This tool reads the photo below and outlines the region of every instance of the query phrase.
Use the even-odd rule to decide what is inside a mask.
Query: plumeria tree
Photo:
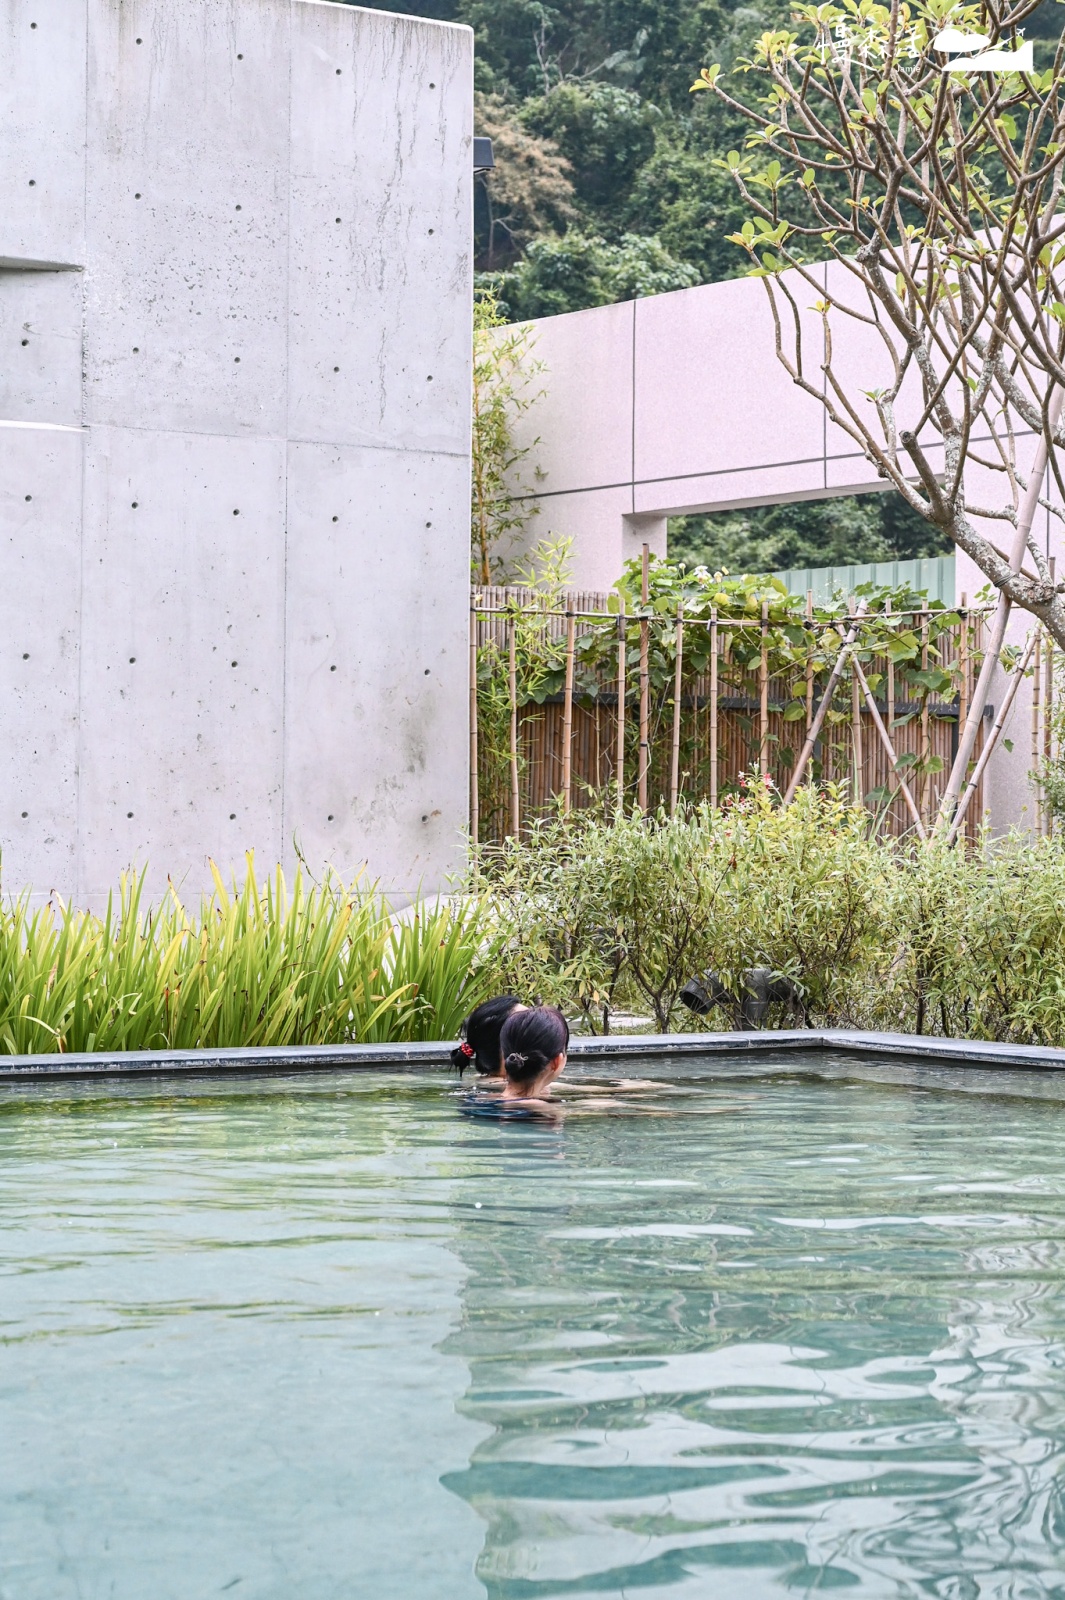
[[[1065,153],[1065,42],[1038,68],[1022,27],[1045,0],[876,4],[871,0],[796,5],[793,29],[764,33],[733,75],[705,67],[693,87],[718,97],[748,124],[745,148],[724,158],[749,214],[734,239],[768,289],[779,357],[796,383],[816,398],[889,484],[972,559],[1001,596],[989,657],[997,653],[1010,604],[1029,610],[1065,647],[1065,589],[1030,531],[1038,506],[1061,519],[1065,324],[1065,215],[1061,207]],[[854,378],[856,345],[877,371],[868,388]],[[1047,465],[1059,496],[1048,494]]]

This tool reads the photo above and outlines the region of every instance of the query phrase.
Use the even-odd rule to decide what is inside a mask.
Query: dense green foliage
[[[491,948],[483,907],[474,900],[460,912],[426,906],[398,918],[380,895],[358,884],[347,887],[331,878],[309,890],[298,873],[290,891],[279,871],[260,889],[249,856],[244,884],[229,891],[216,871],[214,895],[190,914],[172,888],[161,904],[146,912],[142,905],[143,877],[124,877],[116,900],[100,918],[57,902],[32,913],[25,898],[0,909],[0,1053],[8,1054],[405,1041],[454,1036],[461,1018],[482,997],[490,975],[474,968]]]
[[[728,1014],[696,1020],[679,1002],[679,990],[690,976],[712,969],[736,995],[748,967],[769,967],[799,984],[806,1021],[815,1026],[848,1026],[1052,1045],[1065,1043],[1065,840],[1010,838],[969,852],[937,846],[910,850],[874,836],[865,810],[849,805],[842,791],[801,788],[793,806],[783,811],[760,781],[745,795],[729,799],[720,810],[699,807],[652,819],[579,813],[541,822],[527,838],[482,852],[481,867],[505,933],[496,957],[495,985],[561,1004],[596,1031],[608,1030],[616,1012],[651,1013],[658,1028],[726,1028]],[[769,1025],[793,1025],[779,1007]]]
[[[950,539],[915,513],[898,494],[892,491],[813,502],[803,502],[670,519],[669,548],[671,558],[691,566],[702,564],[732,573],[756,573],[909,559],[948,553],[953,549]]]

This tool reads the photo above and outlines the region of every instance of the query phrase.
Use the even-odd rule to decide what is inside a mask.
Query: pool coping
[[[175,1051],[31,1055],[0,1057],[0,1083],[174,1075],[248,1075],[330,1070],[357,1071],[383,1068],[414,1071],[448,1066],[452,1041],[409,1044],[368,1044]],[[840,1030],[796,1029],[792,1030],[660,1035],[580,1036],[572,1039],[569,1053],[575,1061],[608,1061],[662,1054],[670,1056],[821,1050],[871,1058],[919,1058],[942,1065],[962,1065],[1027,1070],[1065,1070],[1065,1049],[959,1040],[905,1034]]]

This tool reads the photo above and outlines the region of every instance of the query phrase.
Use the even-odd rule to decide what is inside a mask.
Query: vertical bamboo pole
[[[1044,765],[1049,764],[1053,757],[1054,687],[1054,640],[1048,632],[1045,642],[1045,682],[1043,732],[1043,747]],[[1044,826],[1048,835],[1053,833],[1053,813],[1048,807],[1044,814]],[[1051,558],[1050,563],[1051,582],[1055,581],[1055,558]]]
[[[510,746],[509,750],[510,766],[511,832],[516,839],[520,832],[520,803],[518,741],[518,712],[516,656],[516,620],[512,617],[509,622],[508,637],[510,716]]]
[[[1041,694],[1042,644],[1041,629],[1037,627],[1034,650],[1031,707],[1032,772],[1039,773],[1042,739],[1041,738]],[[1043,832],[1042,798],[1040,787],[1037,780],[1034,787],[1035,801],[1035,831],[1037,836]]]
[[[716,608],[712,608],[710,626],[709,739],[710,791],[710,804],[712,809],[716,809],[718,801],[718,628]]]
[[[893,659],[889,651],[887,658],[886,667],[886,720],[885,729],[888,733],[890,742],[890,731],[894,724],[895,712],[895,669]],[[890,604],[885,611],[885,620],[890,622]],[[891,749],[895,749],[892,742]]]
[[[929,708],[929,692],[925,687],[921,715],[921,764],[927,763],[930,753]],[[922,813],[926,823],[930,821],[931,775],[926,769],[922,778],[921,799]],[[926,616],[922,626],[922,650],[921,663],[922,671],[927,671],[929,655],[929,623]]]
[[[861,694],[857,666],[856,646],[851,660],[852,678],[851,734],[852,750],[852,795],[855,806],[864,805],[864,757],[861,718]]]
[[[679,604],[677,614],[675,648],[675,674],[670,785],[670,816],[675,815],[677,807],[679,792],[679,769],[681,722],[683,647],[683,605]]]
[[[645,615],[640,621],[639,712],[638,795],[638,803],[641,811],[647,811],[648,793],[649,739],[649,678],[648,663],[649,641],[649,621]],[[644,542],[642,550],[641,604],[645,610],[649,602],[649,545]]]
[[[768,621],[768,602],[763,600],[761,610],[761,621],[760,626],[761,640],[759,666],[759,772],[764,777],[768,770],[768,650],[767,643]]]
[[[572,737],[576,618],[572,611],[567,611],[567,633],[563,711],[562,750],[562,773],[563,811],[567,813],[571,810],[572,794]]]
[[[471,604],[470,618],[469,730],[470,748],[470,834],[475,847],[479,841],[478,732],[477,679],[477,613]]]
[[[967,595],[962,591],[960,610],[960,623],[958,639],[959,696],[958,725],[959,731],[964,724],[968,713],[970,686],[969,624],[967,610]]]
[[[813,660],[813,590],[808,588],[806,596],[806,614],[808,641],[805,675],[806,683],[806,716],[805,721],[806,732],[808,736],[813,720],[814,677]]]
[[[620,601],[620,612],[618,620],[617,700],[616,759],[617,803],[619,809],[624,809],[625,793],[625,774],[626,673],[627,631],[624,596]]]

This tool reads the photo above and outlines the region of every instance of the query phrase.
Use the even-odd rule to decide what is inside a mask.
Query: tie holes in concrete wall
[[[142,197],[141,193],[137,192],[134,196],[135,200],[139,201]]]
[[[230,815],[229,813],[229,820],[234,820],[236,819],[236,815],[235,813],[231,813]]]
[[[431,375],[427,375],[427,380],[425,381],[433,381],[433,375],[429,374]]]
[[[27,660],[31,657],[28,652],[24,652],[22,658],[23,660]]]
[[[333,516],[332,521],[333,523],[337,523],[339,519],[338,516]]]
[[[30,25],[31,30],[36,30],[37,26],[36,22],[32,22]]]
[[[426,529],[431,528],[433,522],[429,521],[428,520],[425,524]]]
[[[429,86],[431,90],[432,89],[435,89],[436,86],[434,82],[430,82]]]
[[[238,508],[234,508],[232,515],[236,516],[240,516],[240,512]]]
[[[25,347],[27,346],[29,342],[28,339],[23,339],[21,342],[22,346]]]
[[[139,506],[139,502],[131,502],[131,509],[137,509]]]
[[[423,675],[430,675],[430,670],[432,669],[424,669]]]
[[[25,497],[26,502],[30,502],[32,499],[32,495],[27,494]]]
[[[29,186],[36,186],[36,180],[30,179],[29,182]]]
[[[339,366],[334,366],[334,373],[339,373],[340,369]]]
[[[26,811],[22,811],[21,815],[24,819],[28,817],[28,812]]]
[[[327,819],[331,823],[334,819],[334,814],[328,814]]]
[[[232,662],[231,660],[231,666],[232,668],[236,668],[238,664],[237,660],[233,660]]]
[[[137,658],[135,657],[130,657],[129,659],[129,663],[131,664],[135,664]]]
[[[133,349],[133,353],[139,353],[139,347],[132,347]]]
[[[142,38],[137,37],[136,41],[135,41],[137,45],[141,45],[143,42]]]
[[[130,812],[127,812],[127,818],[131,819],[134,815],[132,811],[128,811]]]
[[[242,53],[238,53],[237,56],[237,60],[243,60],[244,58]]]
[[[239,364],[241,362],[241,358],[237,355],[234,359],[235,364]]]
[[[336,75],[342,75],[342,69],[336,69]]]

